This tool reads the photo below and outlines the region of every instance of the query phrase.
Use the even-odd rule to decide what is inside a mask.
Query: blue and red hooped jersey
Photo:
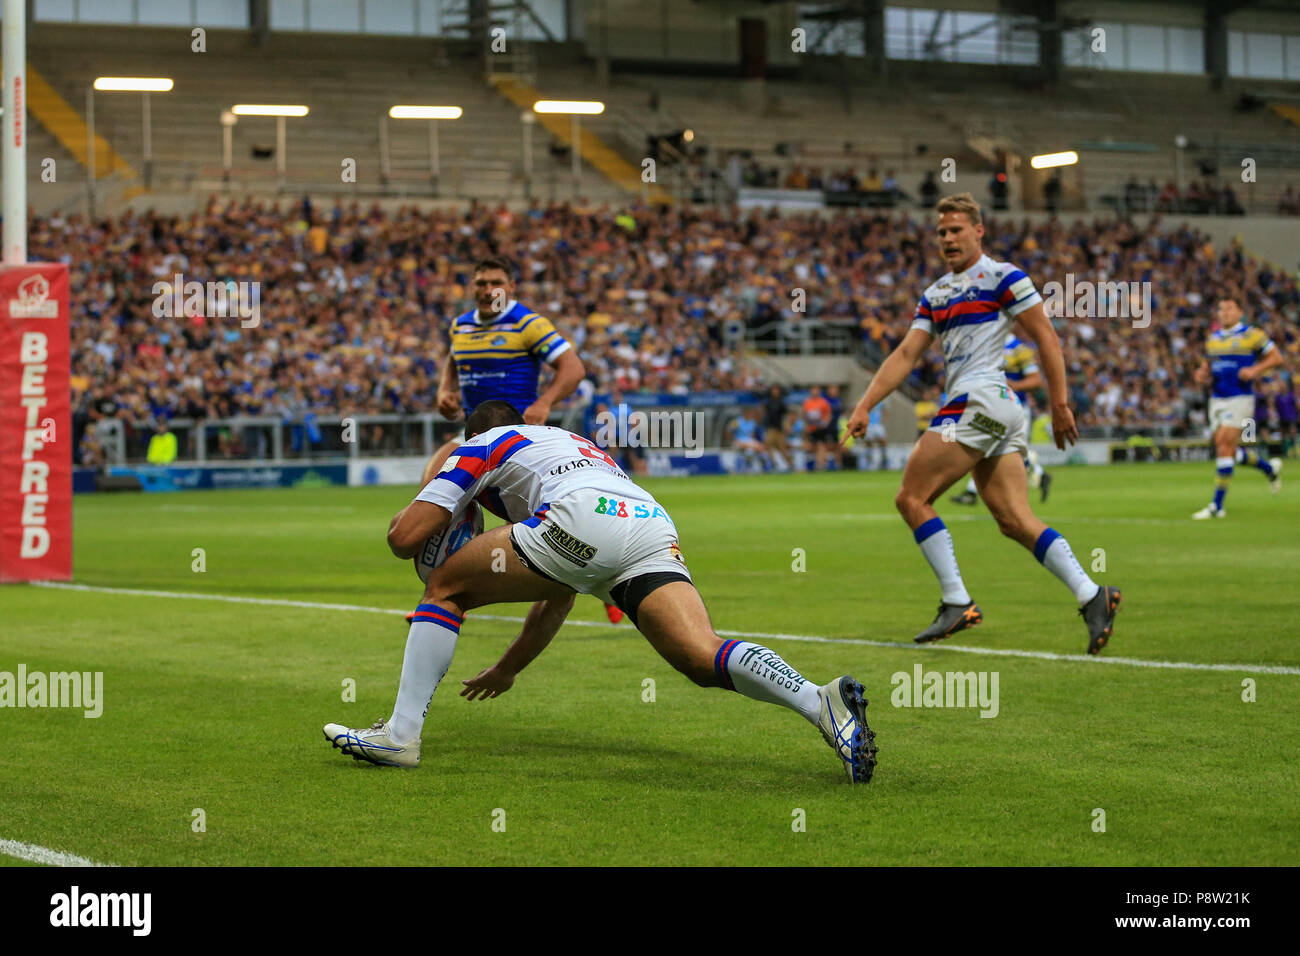
[[[436,476],[421,491],[415,499],[440,505],[455,515],[465,502],[472,499],[506,521],[517,522],[531,518],[548,502],[570,492],[586,488],[621,498],[653,502],[652,495],[638,487],[599,446],[587,438],[553,426],[515,425],[490,429],[456,448]]]
[[[947,386],[950,393],[963,392],[980,383],[1000,383],[1004,381],[1003,356],[1005,340],[1014,319],[1024,311],[1043,301],[1031,279],[1014,265],[981,255],[972,266],[960,273],[949,273],[928,287],[919,302],[911,328],[920,329],[939,338],[943,349]]]

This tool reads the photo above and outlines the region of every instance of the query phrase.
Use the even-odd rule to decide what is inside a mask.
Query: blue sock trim
[[[1216,488],[1214,495],[1213,503],[1216,510],[1222,510],[1224,500],[1227,488]]]
[[[729,674],[728,665],[731,654],[740,641],[732,639],[724,642],[715,655],[715,671],[719,676],[722,687],[729,690],[736,690]]]
[[[1217,475],[1221,477],[1232,477],[1234,473],[1234,468],[1233,464],[1228,466],[1216,469]]]
[[[1042,563],[1048,550],[1053,542],[1062,537],[1059,533],[1048,526],[1040,535],[1034,546],[1034,555],[1037,560]]]
[[[431,623],[445,628],[457,634],[463,621],[463,616],[443,609],[433,604],[419,604],[412,619],[412,623]]]
[[[940,517],[936,516],[914,529],[914,540],[919,545],[929,537],[938,532],[946,529],[945,525]]]

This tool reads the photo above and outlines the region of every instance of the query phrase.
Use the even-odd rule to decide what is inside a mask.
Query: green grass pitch
[[[0,671],[103,671],[104,713],[97,720],[68,709],[0,709],[0,837],[122,865],[611,864],[931,864],[1244,865],[1300,863],[1300,614],[1300,488],[1272,497],[1261,475],[1239,468],[1222,522],[1190,522],[1213,489],[1209,464],[1061,468],[1042,517],[1067,537],[1086,568],[1105,558],[1099,581],[1123,587],[1125,599],[1106,658],[1195,664],[1200,668],[1158,668],[1045,656],[1083,654],[1087,635],[1066,589],[997,529],[985,511],[941,502],[967,582],[986,620],[952,644],[1044,654],[1012,657],[909,644],[934,613],[938,587],[892,505],[898,473],[673,479],[645,482],[676,519],[683,551],[719,629],[777,635],[764,641],[819,684],[847,671],[865,683],[881,754],[874,782],[853,788],[815,729],[785,709],[694,686],[671,670],[630,626],[608,627],[597,600],[580,596],[570,625],[501,699],[470,703],[459,697],[460,681],[494,661],[516,632],[523,604],[473,611],[424,729],[422,766],[412,771],[371,767],[340,756],[320,734],[329,720],[363,727],[392,710],[407,627],[398,613],[414,608],[420,589],[410,563],[393,560],[383,540],[389,517],[411,498],[409,488],[322,488],[77,498],[75,582],[86,586],[352,606],[340,609],[8,585],[0,591]],[[929,671],[997,671],[1000,712],[987,720],[974,709],[892,707],[891,677],[920,663]],[[342,700],[346,680],[355,681],[356,702]]]

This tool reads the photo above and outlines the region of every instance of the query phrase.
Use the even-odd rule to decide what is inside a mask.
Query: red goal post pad
[[[0,265],[0,582],[72,579],[72,434],[71,423],[69,278],[66,264]]]

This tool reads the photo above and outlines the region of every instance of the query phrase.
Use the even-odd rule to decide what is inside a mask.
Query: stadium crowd
[[[474,261],[489,252],[508,255],[519,267],[517,299],[551,317],[580,352],[596,391],[650,392],[757,391],[767,384],[745,358],[734,329],[837,321],[857,328],[871,355],[889,351],[907,331],[920,292],[942,272],[929,223],[882,211],[851,210],[822,217],[720,208],[585,209],[568,204],[534,205],[524,212],[477,205],[464,212],[369,207],[213,200],[204,212],[179,218],[129,212],[91,224],[78,217],[33,219],[30,238],[31,259],[67,262],[71,271],[74,408],[81,428],[107,416],[147,431],[163,419],[268,415],[309,425],[312,416],[433,410],[447,319],[472,307],[469,282]],[[1203,423],[1203,393],[1191,380],[1216,294],[1227,285],[1244,294],[1248,320],[1260,324],[1290,358],[1300,350],[1300,294],[1294,277],[1253,261],[1240,248],[1214,249],[1205,236],[1186,226],[1054,220],[1036,225],[1003,217],[987,220],[986,251],[1021,266],[1037,283],[1130,280],[1151,283],[1150,327],[1135,328],[1131,317],[1061,316],[1057,323],[1066,346],[1071,392],[1081,426],[1157,424],[1192,430]],[[172,315],[153,284],[185,280],[260,282],[260,323],[246,329],[238,316]],[[911,382],[917,397],[943,387],[937,350],[918,367]],[[801,289],[807,311],[793,311]]]

